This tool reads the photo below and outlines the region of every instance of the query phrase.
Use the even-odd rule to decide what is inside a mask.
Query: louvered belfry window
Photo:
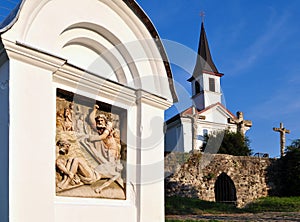
[[[213,78],[209,78],[209,91],[215,92],[215,79]]]

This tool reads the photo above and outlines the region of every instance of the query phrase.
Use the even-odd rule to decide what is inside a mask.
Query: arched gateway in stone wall
[[[230,203],[235,203],[237,200],[236,193],[236,189],[234,183],[230,177],[225,173],[223,172],[218,176],[214,186],[215,197],[215,201],[217,202]]]
[[[178,196],[196,198],[208,201],[226,202],[235,203],[238,207],[242,207],[258,198],[268,195],[268,191],[272,184],[268,177],[268,171],[272,161],[271,159],[265,158],[238,156],[234,156],[222,154],[211,154],[199,153],[191,155],[186,162],[180,160],[182,159],[179,153],[172,153],[165,157],[165,169],[167,178],[166,179],[166,196]]]

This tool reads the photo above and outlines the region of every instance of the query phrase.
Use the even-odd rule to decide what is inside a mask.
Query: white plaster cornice
[[[14,42],[3,39],[3,44],[9,58],[24,62],[50,71],[53,75],[53,79],[55,82],[67,85],[76,89],[83,90],[96,94],[100,94],[116,101],[123,102],[127,104],[132,104],[139,100],[152,106],[165,110],[171,106],[172,102],[168,101],[167,99],[141,89],[134,89],[112,81],[79,68],[68,63],[66,59],[56,56],[20,42]]]
[[[136,95],[135,94],[135,90],[129,87],[116,83],[112,81],[85,71],[73,66],[66,63],[61,67],[53,74],[53,78],[54,82],[69,86],[79,91],[83,91],[91,93],[95,95],[100,95],[100,96],[108,98],[117,102],[126,103],[124,104],[130,105],[135,104]]]
[[[49,70],[49,71],[54,72],[60,67],[64,64],[66,63],[66,59],[53,55],[23,43],[17,42],[13,42],[8,40],[2,39],[4,47],[9,58],[15,59],[38,67]]]
[[[161,109],[164,110],[168,109],[173,103],[169,101],[165,98],[163,98],[153,94],[141,89],[136,90],[137,102],[142,101],[140,102],[145,103],[147,104]]]

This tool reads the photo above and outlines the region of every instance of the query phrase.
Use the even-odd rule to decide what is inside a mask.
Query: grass
[[[197,215],[207,213],[213,214],[230,213],[240,213],[244,212],[240,209],[239,209],[232,205],[225,204],[206,201],[191,198],[173,197],[166,197],[165,207],[165,211],[167,215],[183,215],[192,214]]]
[[[184,215],[191,214],[195,215],[208,214],[221,214],[244,213],[251,213],[274,212],[300,212],[300,197],[268,197],[262,198],[248,205],[242,209],[236,208],[235,206],[226,204],[205,201],[197,199],[177,197],[166,197],[165,209],[166,215]],[[176,222],[171,220],[170,220],[167,222]]]
[[[267,198],[262,198],[246,206],[244,210],[248,212],[254,213],[269,212],[300,212],[300,197],[265,197]]]

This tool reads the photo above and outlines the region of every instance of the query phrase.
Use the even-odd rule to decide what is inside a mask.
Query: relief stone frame
[[[127,110],[99,101],[84,97],[62,89],[56,89],[56,146],[55,150],[56,156],[55,164],[56,174],[56,196],[94,198],[126,200],[126,171],[127,149],[126,141],[127,135]]]

